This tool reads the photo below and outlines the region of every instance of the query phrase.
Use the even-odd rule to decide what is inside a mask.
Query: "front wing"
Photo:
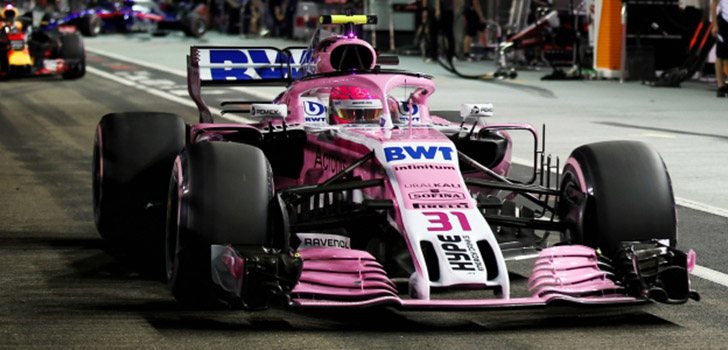
[[[276,284],[271,293],[283,296],[291,308],[345,308],[390,307],[406,310],[500,310],[554,306],[615,306],[644,304],[656,299],[653,294],[654,284],[646,275],[646,270],[637,273],[645,289],[635,291],[633,287],[625,285],[607,268],[602,265],[596,252],[591,248],[580,246],[557,246],[543,250],[534,262],[531,276],[528,280],[529,295],[510,298],[499,297],[488,290],[482,290],[483,299],[415,299],[399,295],[395,283],[389,278],[381,265],[368,252],[342,248],[329,248],[317,247],[301,250],[290,257],[294,263],[286,264],[300,266],[294,278],[274,277],[281,280],[296,281],[289,284]],[[212,279],[223,291],[232,304],[245,306],[245,296],[250,290],[272,285],[270,281],[262,284],[246,281],[260,269],[259,259],[252,260],[241,255],[231,246],[212,245]],[[667,269],[681,282],[684,276],[689,291],[688,271],[677,263]],[[691,291],[679,299],[657,300],[673,303],[685,302],[689,298],[698,299],[697,293]],[[267,267],[264,274],[270,276],[285,269]],[[659,281],[660,286],[676,283]]]

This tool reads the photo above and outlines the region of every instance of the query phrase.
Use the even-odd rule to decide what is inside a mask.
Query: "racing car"
[[[18,16],[18,12],[13,5],[8,4],[2,8],[2,23],[0,23],[0,78],[8,78],[28,76],[53,75],[60,75],[65,79],[74,79],[81,78],[85,73],[85,53],[82,38],[75,31],[75,27],[63,26],[51,29],[36,29],[32,27],[29,19]]]
[[[91,7],[81,11],[72,12],[57,20],[58,23],[76,25],[85,36],[95,36],[102,32],[114,32],[129,33],[137,31],[144,31],[156,34],[166,34],[165,30],[182,30],[187,36],[199,38],[204,35],[209,25],[207,18],[209,8],[205,5],[182,1],[178,3],[164,2],[158,5],[155,1],[129,0],[125,1],[103,1],[97,2],[95,7]]]
[[[381,67],[398,61],[378,53],[370,44],[355,35],[360,26],[377,22],[373,15],[325,15],[309,47],[298,48],[193,46],[187,59],[188,90],[199,111],[199,123],[190,125],[177,115],[158,112],[111,113],[102,117],[95,133],[92,185],[95,223],[101,236],[113,245],[138,250],[151,247],[160,253],[160,265],[147,268],[163,270],[173,296],[182,304],[255,310],[279,303],[295,308],[339,308],[392,307],[408,310],[477,310],[556,306],[639,305],[654,301],[678,304],[700,297],[691,287],[689,274],[695,263],[695,252],[677,250],[676,209],[669,174],[659,154],[642,142],[614,141],[589,144],[576,148],[564,164],[544,154],[543,137],[532,125],[496,122],[491,103],[464,103],[460,111],[440,112],[430,109],[428,99],[437,90],[431,75]],[[205,86],[239,86],[277,85],[286,87],[273,101],[225,101],[218,113],[243,115],[250,123],[219,123],[201,96]],[[515,132],[524,132],[533,136],[534,165],[523,182],[510,176]],[[525,278],[513,266],[528,264]]]

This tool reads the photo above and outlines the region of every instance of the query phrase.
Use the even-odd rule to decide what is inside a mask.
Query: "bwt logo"
[[[411,159],[414,160],[418,160],[422,159],[431,160],[440,159],[449,161],[452,160],[453,149],[451,147],[443,146],[418,146],[414,147],[410,146],[404,146],[402,147],[385,147],[384,150],[385,157],[387,162]]]
[[[262,66],[256,67],[210,68],[210,71],[212,80],[271,80],[284,79],[288,78],[288,65],[298,65],[309,61],[312,54],[307,50],[296,57],[285,52],[275,50],[257,49],[219,49],[209,51],[209,62],[212,64],[254,64]],[[291,76],[295,78],[299,77],[299,69],[291,67]]]
[[[303,101],[304,109],[304,121],[311,123],[323,123],[327,120],[325,112],[326,112],[326,107],[322,103],[311,101]]]
[[[400,121],[409,121],[410,117],[410,110],[408,102],[401,102],[399,105],[399,117]],[[412,104],[412,122],[420,122],[419,106],[416,104]]]
[[[305,101],[304,103],[305,113],[306,115],[311,116],[319,116],[325,113],[325,106],[321,103],[310,101]]]

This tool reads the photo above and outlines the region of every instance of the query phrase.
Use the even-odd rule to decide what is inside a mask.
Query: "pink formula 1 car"
[[[428,75],[380,68],[397,60],[378,55],[371,45],[355,36],[358,25],[374,22],[373,16],[322,16],[323,24],[343,24],[342,34],[325,34],[320,28],[308,48],[192,47],[188,62],[188,89],[200,112],[200,124],[186,125],[181,117],[165,113],[117,113],[104,116],[98,126],[95,143],[93,185],[96,226],[103,237],[132,250],[146,248],[158,253],[174,298],[185,304],[220,305],[258,310],[278,301],[295,308],[338,308],[392,306],[404,309],[495,309],[566,305],[634,305],[652,301],[682,303],[699,295],[690,288],[689,272],[694,265],[696,255],[676,250],[676,210],[669,175],[658,153],[641,143],[625,141],[594,143],[577,148],[553,178],[560,165],[545,155],[533,126],[493,122],[491,104],[463,104],[459,123],[446,120],[453,116],[429,110],[428,100],[437,88]],[[250,124],[217,123],[201,97],[201,87],[212,85],[249,85],[284,84],[287,88],[273,101],[231,101],[223,103],[223,114],[245,114]],[[521,131],[534,135],[534,167],[528,182],[510,178],[513,133]],[[512,266],[529,266],[516,272]]]

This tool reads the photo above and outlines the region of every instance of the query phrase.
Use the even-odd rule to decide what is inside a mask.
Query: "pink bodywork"
[[[511,298],[498,298],[488,297],[491,293],[483,292],[484,299],[431,300],[402,299],[398,296],[394,283],[390,281],[381,267],[368,252],[338,248],[310,248],[302,250],[298,253],[303,261],[303,270],[299,283],[292,291],[292,305],[300,307],[361,307],[379,305],[390,305],[405,308],[429,309],[452,308],[506,308],[530,306],[544,306],[550,303],[559,302],[594,305],[613,304],[632,304],[645,302],[619,292],[620,288],[607,278],[608,273],[600,270],[596,262],[596,254],[593,249],[582,246],[558,246],[543,250],[534,264],[533,275],[529,280],[530,296]]]
[[[423,76],[382,72],[376,73],[355,73],[296,80],[273,102],[287,105],[289,113],[285,121],[289,128],[304,127],[307,135],[302,171],[296,179],[275,177],[275,187],[280,190],[287,187],[322,183],[371,152],[376,156],[354,169],[352,175],[363,180],[384,179],[384,186],[362,189],[364,197],[391,200],[394,205],[392,218],[408,246],[416,271],[409,282],[417,297],[402,300],[395,285],[379,262],[367,252],[341,248],[305,248],[297,253],[303,261],[303,271],[291,294],[293,307],[360,307],[378,305],[391,305],[403,308],[502,308],[546,305],[553,302],[564,302],[582,304],[633,304],[645,301],[627,296],[610,278],[610,273],[600,270],[594,249],[580,246],[559,246],[543,250],[535,262],[529,284],[530,296],[510,298],[507,269],[497,244],[490,240],[499,261],[500,285],[492,281],[473,282],[465,278],[442,282],[439,286],[472,285],[483,287],[501,286],[503,295],[494,297],[492,292],[483,290],[483,298],[463,300],[434,300],[430,298],[429,286],[438,286],[427,280],[427,272],[419,245],[424,224],[438,222],[437,215],[451,215],[459,220],[461,232],[471,231],[475,240],[475,231],[489,229],[477,210],[456,162],[411,162],[395,163],[384,160],[384,147],[430,147],[455,149],[453,142],[433,125],[437,124],[459,128],[440,117],[429,115],[428,100],[436,88],[433,80]],[[336,86],[355,86],[365,88],[382,101],[383,121],[378,125],[342,125],[333,127],[307,125],[302,98],[328,92]],[[389,91],[402,86],[413,87],[409,102],[418,105],[420,121],[415,125],[394,125],[387,99]],[[424,199],[417,185],[440,182],[449,186],[438,193],[462,202],[456,210],[431,212],[413,207],[414,199]],[[190,129],[192,142],[211,140],[242,129],[260,130],[271,124],[281,126],[281,120],[264,120],[255,125],[223,124],[197,124]],[[333,70],[327,58],[335,46],[355,42],[369,45],[356,38],[345,38],[330,45],[328,51],[317,52],[314,56],[318,72],[327,72]],[[536,135],[532,126],[523,124],[486,124],[483,128],[498,130],[525,129]],[[511,145],[501,162],[491,169],[499,175],[506,175],[510,169]],[[420,229],[419,236],[410,237],[407,227]],[[228,271],[233,278],[242,279],[238,271]],[[476,213],[482,223],[470,221]],[[432,233],[427,239],[434,240],[438,233]],[[426,230],[440,231],[436,225]]]

